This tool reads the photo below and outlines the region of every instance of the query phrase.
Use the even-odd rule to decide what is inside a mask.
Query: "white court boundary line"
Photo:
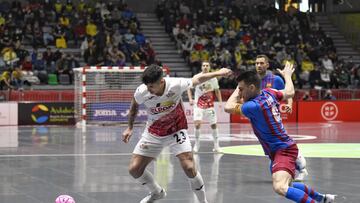
[[[0,155],[0,158],[10,158],[15,157],[13,158],[22,157],[79,157],[98,156],[128,156],[133,154],[131,153],[114,153],[110,154],[22,154],[4,155]],[[210,152],[198,152],[195,154],[214,154],[214,152]],[[160,153],[163,154],[173,154],[171,153]]]

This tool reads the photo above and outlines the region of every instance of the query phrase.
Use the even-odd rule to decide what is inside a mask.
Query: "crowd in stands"
[[[360,73],[360,66],[349,61],[345,62],[337,56],[336,49],[330,36],[326,35],[310,12],[303,13],[290,6],[286,12],[275,8],[273,4],[262,0],[257,4],[250,1],[227,1],[223,4],[211,0],[205,5],[205,1],[175,0],[160,0],[156,9],[157,18],[165,25],[165,30],[174,41],[179,52],[191,67],[193,74],[199,73],[201,61],[211,61],[213,68],[229,67],[237,73],[241,71],[254,69],[254,61],[257,54],[265,54],[271,59],[270,68],[275,71],[288,61],[296,65],[296,72],[293,78],[297,88],[342,88],[359,87]],[[222,88],[234,88],[236,84],[234,78],[220,80]]]
[[[144,65],[156,62],[155,53],[149,40],[142,34],[140,24],[134,12],[120,1],[116,2],[89,1],[81,0],[72,2],[72,0],[29,0],[27,1],[0,1],[0,69],[2,73],[0,80],[1,88],[12,88],[21,89],[24,82],[29,84],[45,84],[50,83],[50,77],[56,76],[54,83],[60,82],[61,76],[68,76],[68,82],[72,84],[73,74],[73,68],[85,65],[107,66]]]

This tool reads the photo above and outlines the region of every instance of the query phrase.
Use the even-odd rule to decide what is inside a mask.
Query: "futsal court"
[[[1,127],[0,170],[0,198],[2,203],[52,203],[59,194],[68,194],[73,196],[77,203],[132,203],[139,202],[147,193],[146,189],[136,182],[128,173],[128,165],[132,150],[140,137],[143,127],[139,126],[135,128],[135,132],[129,144],[124,144],[121,140],[121,134],[125,127],[104,126],[88,126],[84,133],[81,128],[72,127]],[[200,153],[194,155],[205,182],[207,196],[210,203],[285,203],[290,202],[273,192],[272,187],[268,159],[262,155],[261,149],[257,146],[252,146],[258,144],[249,124],[219,124],[220,142],[223,151],[233,154],[213,154],[210,127],[205,125],[202,129],[202,136]],[[360,203],[360,169],[360,139],[359,135],[360,127],[359,123],[322,123],[290,124],[284,125],[290,135],[300,144],[299,146],[307,161],[309,175],[304,182],[325,193],[335,193],[342,197],[340,202],[353,203]],[[153,173],[160,185],[167,190],[168,196],[159,202],[190,203],[197,202],[189,186],[188,180],[180,167],[177,159],[165,149],[159,158],[149,168]],[[193,138],[193,126],[189,126],[189,135]]]

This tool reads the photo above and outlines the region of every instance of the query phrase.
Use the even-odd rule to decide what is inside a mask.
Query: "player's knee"
[[[130,162],[129,169],[128,168],[130,175],[134,177],[134,178],[138,178],[143,174],[144,170],[140,168],[137,164],[131,163]]]
[[[195,123],[195,127],[196,129],[200,129],[201,125],[200,123]]]
[[[217,125],[216,124],[212,124],[211,127],[212,129],[216,129],[217,127]]]
[[[196,176],[196,170],[193,164],[186,164],[188,165],[184,165],[183,168],[184,171],[186,175],[190,178],[192,178]]]
[[[288,186],[284,184],[280,183],[273,183],[273,188],[276,193],[282,196],[285,196],[287,192],[288,188]]]

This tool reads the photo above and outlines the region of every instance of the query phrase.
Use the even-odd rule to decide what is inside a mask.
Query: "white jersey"
[[[163,95],[161,96],[154,95],[149,92],[145,84],[140,85],[136,90],[134,94],[134,98],[138,104],[144,104],[148,115],[148,120],[146,125],[146,129],[153,135],[158,136],[165,136],[170,135],[178,131],[183,129],[187,129],[187,122],[182,102],[182,93],[192,87],[192,79],[182,78],[169,78],[165,78],[165,89]]]
[[[198,108],[205,109],[209,108],[214,107],[214,99],[215,101],[214,94],[214,90],[219,88],[218,80],[215,78],[213,78],[209,80],[200,84],[195,87],[195,103]]]

